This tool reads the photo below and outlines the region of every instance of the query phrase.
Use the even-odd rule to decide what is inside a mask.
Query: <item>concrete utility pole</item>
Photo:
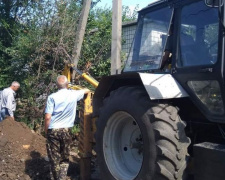
[[[121,38],[122,20],[122,0],[113,0],[112,15],[112,37],[111,54],[111,74],[120,74],[121,70],[121,56],[120,58],[121,52]]]
[[[78,28],[77,27],[77,32],[75,40],[75,45],[74,47],[72,56],[73,60],[73,64],[74,64],[76,68],[79,60],[82,45],[84,37],[87,21],[91,5],[92,0],[84,0],[83,2],[83,6],[79,21]]]

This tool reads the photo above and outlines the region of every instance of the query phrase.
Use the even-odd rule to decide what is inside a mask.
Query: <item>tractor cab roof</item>
[[[167,6],[172,3],[176,2],[177,0],[157,0],[157,1],[150,3],[150,4],[139,11],[139,14],[145,13],[147,11],[152,8],[162,6],[163,7]],[[179,0],[180,1],[182,0]]]
[[[140,10],[141,11],[142,11],[150,7],[154,7],[155,6],[169,1],[162,0],[158,0],[149,4],[145,7]]]
[[[159,0],[151,3],[147,6],[139,11],[139,14],[145,14],[155,9],[167,7],[171,7],[176,4],[179,3],[183,2],[181,1],[187,1],[185,2],[189,1],[191,2],[194,0]],[[213,19],[216,18],[212,16],[207,18],[207,22],[209,23],[213,22]],[[201,24],[206,25],[204,24],[205,22],[205,18],[203,15],[202,20],[200,23],[198,21],[199,26],[203,25]],[[189,24],[193,23],[196,24],[197,24],[193,19],[189,19],[192,21],[190,22],[185,22]],[[195,7],[193,10],[193,12],[197,12],[198,11],[198,7]]]
[[[139,11],[139,13],[145,12],[147,9],[156,7],[160,6],[164,7],[166,6],[170,6],[174,4],[180,3],[185,0],[158,0],[156,1],[151,3],[147,6]],[[188,1],[192,1],[194,0],[190,0]]]

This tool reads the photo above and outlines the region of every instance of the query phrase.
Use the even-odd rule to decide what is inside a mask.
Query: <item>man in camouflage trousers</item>
[[[45,111],[45,131],[47,138],[47,151],[50,162],[50,175],[52,180],[65,180],[67,175],[67,171],[69,166],[69,157],[70,145],[72,141],[71,134],[71,127],[73,127],[76,114],[77,101],[81,100],[85,96],[83,95],[89,92],[89,89],[80,90],[74,91],[76,90],[68,90],[68,82],[65,76],[62,75],[57,77],[57,85],[59,89],[56,93],[51,94],[48,98]]]

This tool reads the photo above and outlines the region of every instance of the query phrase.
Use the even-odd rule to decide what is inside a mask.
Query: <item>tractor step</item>
[[[194,145],[194,174],[195,180],[225,180],[225,145],[217,144],[206,142],[203,143]]]

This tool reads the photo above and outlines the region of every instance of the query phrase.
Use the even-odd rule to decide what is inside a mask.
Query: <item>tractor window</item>
[[[128,58],[124,71],[128,72],[129,71],[145,71],[153,69],[159,69],[164,48],[166,40],[168,33],[168,29],[171,19],[172,13],[172,9],[166,8],[164,8],[159,10],[151,12],[142,16],[138,21],[138,25],[133,43]]]
[[[182,9],[181,18],[180,34],[179,35],[180,54],[178,64],[179,67],[187,66],[191,66],[206,65],[215,64],[217,60],[218,46],[218,38],[219,26],[218,9],[214,8],[207,7],[203,1],[199,1],[201,2],[196,2],[190,5],[186,6]]]
[[[188,85],[191,89],[205,106],[206,106],[211,113],[218,114],[223,114],[224,112],[224,107],[221,95],[220,87],[218,82],[214,80],[206,80],[204,81],[188,81]]]

